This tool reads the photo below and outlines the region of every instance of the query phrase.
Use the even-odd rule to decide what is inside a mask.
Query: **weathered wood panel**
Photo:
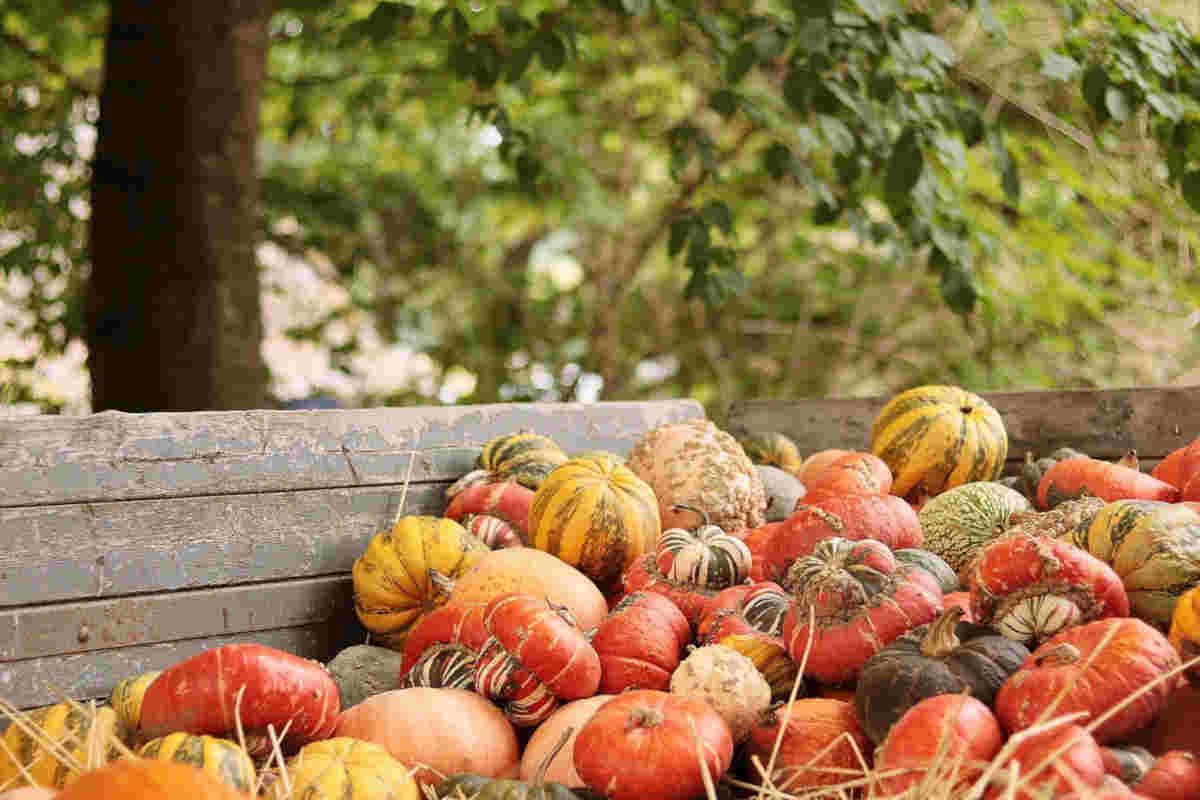
[[[0,421],[0,507],[42,504],[388,484],[404,481],[412,461],[412,481],[452,480],[470,469],[479,447],[493,436],[527,428],[549,435],[567,449],[600,448],[625,453],[642,432],[664,422],[703,416],[701,405],[689,399],[644,403],[594,403],[509,404],[318,411],[261,411],[131,414],[109,412],[81,417],[44,416]]]
[[[115,648],[326,623],[344,629],[356,625],[351,577],[340,575],[221,588],[144,595],[108,600],[50,604],[0,611],[0,663]]]
[[[410,485],[406,494],[402,485],[28,507],[0,509],[0,607],[66,600],[95,599],[138,593],[222,586],[259,581],[347,573],[374,534],[391,526],[403,494],[405,514],[442,514],[445,483]]]
[[[1147,466],[1200,435],[1200,387],[1140,388],[1099,391],[1075,390],[983,393],[1002,415],[1010,438],[1010,460],[1021,460],[1027,450],[1041,456],[1061,446],[1072,446],[1100,458],[1116,458],[1135,448]],[[794,438],[803,455],[829,448],[868,449],[872,423],[889,397],[862,398],[805,398],[793,400],[749,400],[732,404],[727,425],[730,430],[778,430]]]
[[[181,660],[210,648],[236,643],[255,642],[324,662],[343,647],[363,641],[348,639],[346,630],[324,623],[312,625],[264,631],[249,632],[166,643],[135,646],[75,654],[0,663],[0,697],[20,708],[30,708],[57,702],[65,696],[78,700],[107,697],[115,683],[123,677],[147,671],[163,669]]]

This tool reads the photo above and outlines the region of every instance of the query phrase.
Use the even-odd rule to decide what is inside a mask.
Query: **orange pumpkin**
[[[519,776],[522,781],[533,780],[542,763],[563,737],[568,728],[573,730],[564,744],[551,759],[542,778],[546,782],[555,782],[571,788],[580,788],[586,786],[574,767],[574,743],[582,727],[596,712],[599,708],[616,695],[612,694],[598,694],[590,697],[572,701],[559,708],[533,731],[522,753]]]
[[[770,708],[752,729],[743,752],[748,780],[759,784],[769,769],[773,786],[781,791],[799,794],[816,787],[845,783],[862,777],[865,765],[859,757],[870,753],[870,742],[858,723],[853,704],[844,700],[820,698],[804,698]]]
[[[57,800],[175,800],[248,800],[251,796],[237,791],[219,779],[194,766],[177,762],[142,759],[122,759],[85,773],[57,795]]]

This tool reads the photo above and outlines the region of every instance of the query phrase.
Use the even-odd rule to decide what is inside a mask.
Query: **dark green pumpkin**
[[[891,726],[911,707],[928,696],[967,692],[990,707],[1000,686],[1029,658],[1030,651],[1021,643],[1003,636],[989,627],[960,621],[963,608],[953,605],[931,623],[915,628],[875,654],[862,668],[855,691],[855,709],[862,728],[875,744],[882,742]]]
[[[399,688],[423,687],[436,688],[451,688],[473,690],[474,686],[477,658],[477,653],[465,646],[457,643],[438,643],[427,648],[399,682]]]
[[[1013,488],[1025,495],[1031,502],[1036,503],[1038,489],[1042,476],[1059,461],[1075,458],[1087,458],[1087,454],[1069,447],[1062,447],[1055,450],[1047,456],[1035,459],[1032,451],[1027,451],[1025,460],[1017,477],[1017,483]]]
[[[898,561],[914,565],[930,574],[938,583],[944,595],[960,590],[960,582],[957,574],[944,559],[931,551],[920,548],[902,548],[894,551],[894,555]]]

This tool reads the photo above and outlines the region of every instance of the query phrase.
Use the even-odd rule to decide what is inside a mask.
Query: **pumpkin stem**
[[[793,513],[798,512],[802,510],[811,512],[829,526],[835,532],[840,533],[844,531],[845,525],[842,519],[837,515],[827,511],[819,507],[802,503],[798,503]]]
[[[658,726],[664,721],[664,717],[662,713],[659,709],[645,706],[638,706],[630,711],[629,717],[625,727],[626,732],[632,731],[635,728],[649,728]]]
[[[960,606],[955,605],[949,607],[931,623],[920,644],[920,651],[923,656],[931,658],[943,658],[947,656],[960,646],[961,641],[956,634],[956,627],[963,615],[964,609]]]
[[[672,511],[686,510],[691,511],[701,516],[702,520],[702,526],[706,526],[710,525],[710,516],[705,510],[686,504],[676,504],[672,506]]]
[[[1077,662],[1081,659],[1082,655],[1079,649],[1069,642],[1064,642],[1049,649],[1035,659],[1035,665],[1040,666],[1048,665],[1057,666],[1066,666]]]
[[[455,579],[440,572],[433,568],[428,568],[428,574],[434,590],[434,603],[439,604],[448,601],[455,585]]]
[[[554,746],[543,758],[539,763],[529,786],[540,787],[544,784],[545,775],[551,763],[556,756],[568,742],[575,730],[574,726],[567,726]]]

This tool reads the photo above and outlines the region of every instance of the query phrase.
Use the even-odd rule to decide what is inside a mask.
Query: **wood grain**
[[[375,533],[390,528],[403,494],[405,514],[441,514],[445,510],[444,482],[409,486],[406,495],[402,485],[58,505],[0,509],[0,608],[55,601],[109,598],[129,594],[219,586],[348,572]]]
[[[19,607],[0,612],[0,663],[107,649],[324,623],[344,629],[356,625],[352,582],[348,573],[330,576],[263,583],[241,586],[142,595],[113,599]]]
[[[133,646],[83,653],[0,663],[0,697],[20,708],[26,709],[59,702],[66,696],[78,700],[107,697],[118,679],[147,671],[164,669],[179,661],[208,649],[228,644],[254,642],[325,662],[344,647],[357,642],[346,639],[346,631],[325,623],[271,630],[247,632],[164,643]]]
[[[216,412],[129,414],[114,411],[80,417],[46,416],[0,421],[0,507],[387,484],[403,481],[411,463],[413,482],[452,480],[469,470],[480,447],[495,435],[526,429],[534,430],[554,438],[568,452],[589,447],[626,453],[640,434],[661,423],[703,416],[702,406],[690,399],[637,403],[542,403],[342,410]]]
[[[1098,458],[1114,459],[1135,448],[1147,469],[1172,450],[1200,437],[1200,387],[1174,387],[1170,388],[1139,388],[1099,391],[1074,390],[985,393],[981,395],[999,410],[1009,435],[1009,460],[1020,461],[1027,450],[1042,456],[1061,446],[1072,446]],[[746,400],[731,405],[727,426],[733,433],[745,430],[780,431],[794,438],[803,456],[827,448],[869,449],[871,425],[889,397],[861,398],[808,398],[793,400]]]

